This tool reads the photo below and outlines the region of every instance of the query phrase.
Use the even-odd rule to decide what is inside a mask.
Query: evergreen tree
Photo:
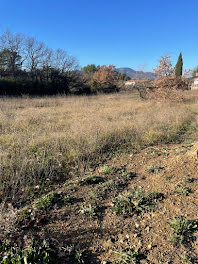
[[[11,72],[13,74],[18,70],[20,70],[22,65],[22,58],[17,52],[13,52],[7,49],[3,49],[5,50],[0,51],[0,68]]]
[[[182,76],[183,68],[183,64],[182,53],[180,52],[177,63],[175,67],[175,75],[178,77]]]

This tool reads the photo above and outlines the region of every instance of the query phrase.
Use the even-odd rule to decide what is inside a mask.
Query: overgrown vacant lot
[[[4,250],[0,254],[0,261],[6,253],[9,259],[11,252],[16,252],[10,247],[27,248],[32,238],[42,240],[46,239],[53,243],[58,263],[183,263],[195,263],[198,252],[196,236],[198,215],[197,214],[197,143],[198,137],[197,130],[198,98],[196,93],[187,92],[185,102],[181,103],[142,101],[136,93],[82,97],[12,98],[0,98],[0,197],[2,204],[2,212],[0,222],[1,239]],[[56,263],[53,261],[33,260],[29,249],[28,258],[31,263]],[[22,260],[27,251],[17,251],[15,255],[20,256]],[[43,251],[51,257],[52,252],[44,247]],[[11,244],[4,246],[5,238],[9,238]],[[40,251],[32,246],[32,250]]]

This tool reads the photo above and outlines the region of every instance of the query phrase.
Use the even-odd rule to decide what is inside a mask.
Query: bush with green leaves
[[[198,229],[198,223],[195,221],[188,220],[187,218],[183,217],[176,217],[170,222],[170,226],[172,229],[172,240],[174,245],[179,245],[184,244],[190,241],[193,241],[195,237],[194,237],[193,233]]]

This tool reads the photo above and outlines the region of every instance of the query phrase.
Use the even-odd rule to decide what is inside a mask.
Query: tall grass
[[[198,111],[197,100],[192,101],[188,103],[176,103],[172,104],[167,102],[161,103],[140,100],[136,94],[115,94],[86,97],[68,97],[24,98],[0,98],[0,195],[2,198],[9,197],[16,200],[21,189],[38,184],[45,183],[46,180],[51,181],[66,177],[66,172],[68,168],[84,169],[101,161],[105,156],[118,150],[130,150],[135,147],[140,147],[147,145],[163,143],[180,142],[183,138],[186,132],[196,126],[196,121],[195,116]]]

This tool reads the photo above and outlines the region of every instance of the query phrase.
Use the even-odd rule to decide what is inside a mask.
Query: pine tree
[[[178,77],[182,76],[183,68],[183,64],[182,53],[180,52],[177,63],[175,67],[175,75]]]

